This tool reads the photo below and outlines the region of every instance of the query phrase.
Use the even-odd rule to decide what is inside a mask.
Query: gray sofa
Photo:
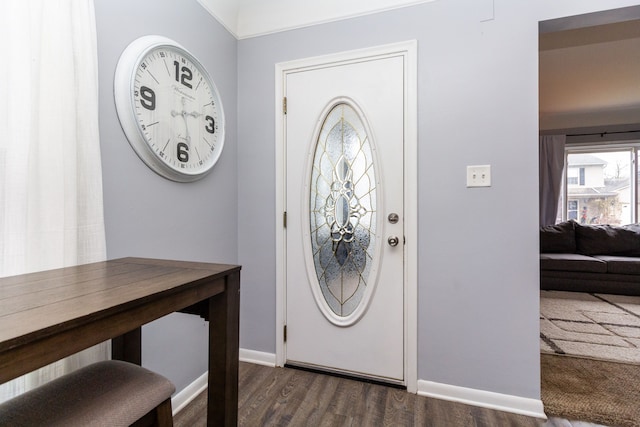
[[[603,293],[640,296],[640,223],[623,226],[599,225],[582,225],[572,220],[550,226],[540,227],[540,285],[542,290],[556,290],[595,293]]]

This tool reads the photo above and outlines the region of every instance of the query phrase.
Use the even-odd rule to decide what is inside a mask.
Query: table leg
[[[240,291],[240,272],[227,276],[225,292],[209,298],[209,360],[208,383],[208,403],[207,426],[237,427],[238,402],[238,371],[239,349],[239,313]]]
[[[141,326],[131,331],[118,337],[112,339],[112,359],[127,361],[141,366]]]

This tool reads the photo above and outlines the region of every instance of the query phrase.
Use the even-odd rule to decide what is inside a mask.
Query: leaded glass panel
[[[372,147],[363,122],[356,110],[347,103],[342,102],[334,106],[325,117],[315,145],[309,198],[311,243],[315,271],[322,295],[332,311],[340,317],[347,317],[356,310],[363,298],[370,279],[371,265],[375,257],[376,237],[376,181]]]

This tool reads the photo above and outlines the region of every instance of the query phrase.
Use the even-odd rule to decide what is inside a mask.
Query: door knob
[[[390,236],[388,239],[388,244],[393,247],[397,246],[399,242],[399,240],[397,236]]]

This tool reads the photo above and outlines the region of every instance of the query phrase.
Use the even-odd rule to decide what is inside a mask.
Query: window
[[[640,143],[614,144],[603,147],[569,145],[566,150],[567,154],[566,158],[564,194],[562,206],[564,206],[563,218],[576,220],[584,224],[616,224],[620,225],[638,222],[638,212],[640,208],[640,202],[638,198],[638,185],[640,178],[638,166]]]
[[[585,168],[583,167],[570,166],[567,171],[567,185],[576,185],[585,186]]]
[[[567,210],[568,216],[566,217],[570,220],[577,220],[578,204],[578,202],[574,200],[569,200],[568,203]]]
[[[365,290],[371,287],[371,278],[372,263],[379,255],[375,252],[377,233],[376,227],[377,173],[373,156],[374,152],[365,124],[359,113],[349,104],[342,102],[335,105],[326,116],[317,138],[309,188],[311,249],[319,287],[328,306],[338,317],[349,317],[365,299]]]

